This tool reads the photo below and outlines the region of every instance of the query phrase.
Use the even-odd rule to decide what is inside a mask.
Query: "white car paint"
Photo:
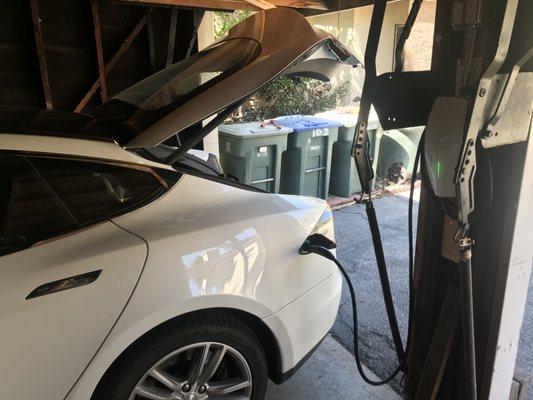
[[[298,256],[298,249],[327,209],[327,204],[321,199],[253,192],[185,174],[166,194],[146,206],[107,222],[91,226],[73,234],[0,258],[2,304],[0,308],[0,373],[11,383],[0,388],[0,398],[57,400],[61,398],[83,400],[89,399],[102,376],[117,357],[134,341],[159,324],[186,313],[211,308],[229,308],[243,311],[263,320],[276,339],[281,357],[280,373],[289,371],[322,339],[333,324],[339,305],[342,279],[334,264],[316,255]],[[8,141],[0,140],[0,149],[6,149],[95,159],[104,157],[111,161],[132,163],[169,168],[145,160],[113,144],[70,139],[68,149],[76,149],[75,154],[64,153],[66,146],[57,143],[65,139],[40,137],[39,141],[28,141],[26,136],[12,135]],[[70,275],[89,271],[97,268],[104,269],[101,277],[93,284],[29,300],[23,299],[35,286]],[[331,223],[327,229],[333,234]]]
[[[0,387],[0,399],[62,399],[97,351],[121,313],[140,275],[147,253],[147,246],[143,241],[121,229],[111,222],[96,224],[88,229],[21,251],[0,257],[0,355],[0,372],[3,383]],[[92,271],[102,269],[100,277],[92,284],[31,299],[24,299],[32,290],[45,283]]]
[[[167,165],[156,163],[141,157],[132,152],[125,150],[112,141],[108,142],[74,138],[35,135],[0,133],[0,149],[6,150],[37,153],[75,156],[76,157],[95,158],[111,160],[134,164],[167,169],[173,169]]]

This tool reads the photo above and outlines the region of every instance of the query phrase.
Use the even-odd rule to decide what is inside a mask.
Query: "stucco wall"
[[[315,16],[308,18],[312,24],[333,34],[359,58],[363,61],[373,7],[372,5],[355,9]],[[393,64],[395,25],[404,23],[409,11],[409,0],[401,0],[388,3],[383,24],[382,33],[377,56],[377,73],[392,72]]]
[[[198,47],[199,51],[204,49],[214,42],[214,16],[213,12],[205,12],[204,16],[198,30]],[[218,135],[218,129],[215,129],[204,138],[203,142],[204,150],[210,153],[215,154],[218,158],[219,154],[218,142],[219,144]],[[209,122],[211,118],[204,121],[204,125]]]
[[[373,6],[368,6],[355,9],[321,15],[308,18],[314,25],[329,32],[334,35],[357,56],[363,61]],[[415,23],[412,29],[410,37],[405,46],[404,55],[405,60],[404,67],[405,71],[425,70],[430,69],[436,6],[436,0],[424,0]],[[382,33],[377,56],[377,70],[378,74],[392,71],[394,67],[394,55],[396,26],[404,24],[408,14],[412,0],[400,0],[388,3],[382,29]]]
[[[430,70],[431,66],[431,60],[433,45],[434,28],[436,9],[436,0],[425,0],[423,2],[416,21],[411,31],[409,39],[405,45],[404,54],[404,71],[410,71]]]

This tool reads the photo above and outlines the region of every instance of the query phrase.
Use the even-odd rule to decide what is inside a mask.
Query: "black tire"
[[[103,378],[92,396],[92,400],[127,400],[135,386],[147,371],[156,363],[164,357],[172,352],[189,345],[202,342],[217,342],[230,346],[239,352],[245,359],[251,371],[252,379],[252,400],[263,400],[267,386],[268,372],[267,363],[263,348],[257,337],[247,325],[230,313],[220,310],[202,312],[186,316],[162,325],[152,330],[131,346],[118,358]]]

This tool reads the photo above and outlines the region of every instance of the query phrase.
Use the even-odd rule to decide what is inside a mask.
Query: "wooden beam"
[[[38,6],[38,0],[30,0],[30,3],[32,18],[37,53],[41,76],[42,85],[45,99],[46,109],[53,109],[53,105],[49,77],[47,67],[41,23]]]
[[[301,9],[311,9],[329,11],[334,11],[335,5],[338,1],[322,0],[120,0],[121,2],[147,5],[174,6],[189,8],[201,8],[209,10],[226,10],[230,11],[237,10],[243,10],[256,11],[264,9],[271,6],[282,7],[287,7]]]
[[[276,8],[276,6],[264,0],[244,0],[247,2],[254,5],[259,8],[264,10],[274,8]]]
[[[146,25],[147,19],[147,14],[141,18],[141,19],[113,56],[105,67],[105,74],[108,74],[138,35],[142,29]],[[100,85],[100,79],[98,79],[91,87],[76,107],[74,111],[77,112],[81,112],[85,107],[91,98],[96,92]]]
[[[153,21],[154,17],[153,13],[154,11],[152,7],[149,8],[148,15],[147,25],[148,35],[149,48],[150,66],[151,72],[154,73],[157,67],[156,61],[155,44],[154,23]]]
[[[107,85],[105,73],[103,50],[101,30],[101,25],[99,7],[98,0],[92,0],[91,2],[93,22],[94,31],[96,47],[98,67],[102,101],[105,102],[108,98]]]
[[[194,27],[186,54],[185,58],[191,57],[190,56],[195,43],[197,36],[199,27],[202,21],[205,11],[203,10],[194,10],[193,15],[194,13]]]
[[[374,4],[374,0],[333,0],[330,2],[328,2],[328,6],[326,9],[306,8],[298,10],[305,16],[311,16],[351,9],[372,5]],[[397,0],[386,0],[389,2],[399,1]]]
[[[174,52],[176,35],[177,25],[178,9],[174,7],[171,11],[168,40],[167,50],[166,67],[170,66],[173,62],[174,58]]]

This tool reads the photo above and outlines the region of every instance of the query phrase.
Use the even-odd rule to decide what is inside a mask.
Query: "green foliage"
[[[233,12],[222,12],[218,11],[214,13],[214,36],[215,40],[218,40],[224,36],[232,27],[246,18],[252,14],[252,11],[241,10],[237,10]]]
[[[348,82],[337,85],[309,78],[305,78],[293,79],[281,76],[275,79],[254,95],[244,104],[238,115],[234,116],[232,119],[242,121],[263,120],[286,115],[311,115],[341,106],[350,103],[349,94]]]
[[[238,112],[229,119],[236,121],[247,121],[262,120],[287,115],[295,115],[299,114],[310,115],[351,103],[349,82],[337,85],[309,78],[303,78],[293,79],[281,76],[275,79],[254,95],[244,104]],[[214,35],[216,41],[222,38],[236,24],[254,13],[250,11],[239,10],[232,12],[214,12]]]

